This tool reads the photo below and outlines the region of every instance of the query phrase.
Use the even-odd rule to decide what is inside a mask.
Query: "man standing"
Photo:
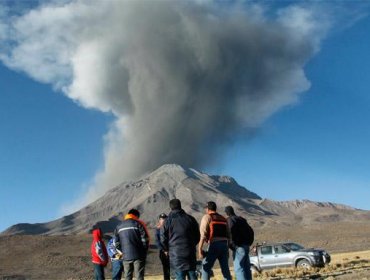
[[[241,217],[236,215],[232,206],[226,206],[225,210],[227,217],[227,221],[231,231],[232,239],[230,246],[233,252],[233,258],[235,275],[237,280],[251,280],[252,276],[250,268],[249,249],[252,244],[254,240],[254,234],[253,230],[249,225],[245,219]]]
[[[128,280],[132,280],[133,276],[133,272],[135,271],[135,276],[137,280],[144,280],[145,264],[146,258],[149,246],[149,235],[146,228],[145,224],[139,219],[140,215],[139,211],[135,209],[131,209],[125,217],[124,221],[117,226],[114,233],[116,241],[120,244],[122,250],[123,256],[123,264],[125,279]]]
[[[164,224],[168,216],[164,213],[163,213],[159,215],[155,234],[157,246],[159,250],[159,257],[161,261],[162,265],[163,273],[164,280],[170,280],[170,268],[168,252],[165,252],[165,250],[161,243],[160,238],[160,231]]]
[[[160,239],[166,254],[169,254],[171,266],[175,271],[176,279],[179,280],[185,280],[186,275],[191,280],[197,280],[196,271],[196,245],[198,244],[200,236],[198,224],[194,217],[188,214],[182,209],[180,200],[176,199],[172,199],[169,204],[171,210],[166,221],[161,229]]]
[[[230,240],[230,231],[228,226],[227,221],[224,217],[216,212],[217,206],[215,202],[209,201],[205,207],[206,213],[203,217],[201,221],[200,227],[200,231],[201,237],[199,245],[198,250],[199,257],[203,259],[202,272],[202,280],[210,280],[210,273],[215,262],[217,258],[218,259],[224,279],[231,280],[231,276],[228,263],[228,244]],[[209,243],[208,250],[206,254],[203,250],[204,243]]]

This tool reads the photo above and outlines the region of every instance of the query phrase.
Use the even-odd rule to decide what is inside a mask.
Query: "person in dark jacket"
[[[232,240],[230,246],[233,252],[233,256],[234,270],[237,280],[251,280],[252,276],[250,268],[250,264],[249,253],[251,240],[253,243],[254,235],[252,231],[248,229],[249,226],[246,220],[242,217],[236,215],[232,206],[228,206],[224,209],[227,216],[227,221],[231,231],[231,236]]]
[[[114,234],[116,240],[120,245],[122,250],[123,256],[123,264],[125,279],[128,280],[132,280],[133,276],[133,272],[135,271],[135,276],[137,280],[143,280],[144,278],[145,266],[146,258],[149,246],[149,235],[145,225],[141,220],[139,220],[140,215],[139,211],[135,209],[131,209],[125,217],[124,221],[119,224],[116,228]]]
[[[108,256],[106,248],[103,240],[102,239],[102,232],[100,228],[96,228],[92,230],[93,240],[91,246],[91,250],[92,260],[94,267],[94,279],[97,280],[104,280],[105,278],[104,271],[104,267],[107,265],[108,261]]]
[[[169,204],[171,210],[166,221],[160,231],[160,235],[161,243],[165,251],[169,255],[171,267],[174,269],[177,280],[184,280],[187,275],[190,280],[197,280],[196,271],[196,246],[200,239],[200,234],[198,224],[194,217],[188,214],[182,209],[180,200],[176,199],[172,199]]]
[[[163,226],[167,218],[167,216],[165,213],[161,213],[158,218],[158,222],[156,228],[156,234],[155,232],[157,246],[159,250],[159,257],[161,261],[162,265],[163,271],[164,280],[170,280],[170,269],[169,256],[167,252],[165,252],[164,248],[161,243],[160,240],[160,230]]]

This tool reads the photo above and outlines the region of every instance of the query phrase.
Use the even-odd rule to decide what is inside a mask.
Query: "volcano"
[[[141,218],[151,227],[155,225],[159,214],[169,212],[169,201],[174,198],[180,199],[184,210],[195,217],[199,221],[204,212],[204,207],[207,201],[215,201],[219,208],[219,212],[223,213],[224,207],[231,204],[238,214],[246,217],[253,226],[258,227],[272,226],[276,224],[282,224],[286,226],[301,224],[305,225],[344,221],[359,220],[369,220],[370,212],[352,208],[348,206],[326,202],[315,202],[307,200],[279,201],[264,199],[255,193],[240,185],[231,177],[227,176],[209,175],[191,168],[187,168],[174,164],[167,164],[131,182],[125,182],[115,187],[94,202],[74,213],[50,222],[33,224],[24,223],[13,225],[2,233],[6,235],[21,234],[33,234],[54,235],[87,233],[94,225],[102,228],[104,232],[112,232],[127,211],[132,208],[138,209],[141,213]]]

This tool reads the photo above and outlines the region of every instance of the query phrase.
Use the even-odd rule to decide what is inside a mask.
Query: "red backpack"
[[[210,214],[211,220],[209,227],[210,227],[209,239],[210,243],[215,237],[220,238],[224,238],[228,239],[229,238],[228,229],[228,224],[226,219],[221,215],[217,213],[212,213]]]

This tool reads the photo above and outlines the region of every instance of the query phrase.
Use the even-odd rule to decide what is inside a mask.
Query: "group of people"
[[[226,218],[217,212],[217,204],[210,200],[205,207],[205,213],[199,225],[195,218],[183,211],[180,199],[172,199],[169,204],[171,210],[169,214],[162,213],[159,218],[155,234],[156,241],[159,252],[159,257],[162,263],[164,280],[170,280],[172,274],[179,280],[183,280],[187,277],[191,280],[197,279],[197,256],[201,263],[200,273],[203,280],[210,279],[215,261],[219,262],[224,279],[231,280],[231,275],[229,267],[229,249],[232,250],[233,261],[236,280],[247,280],[252,279],[249,257],[249,248],[253,242],[254,236],[253,230],[244,218],[236,215],[232,206],[225,207]],[[93,229],[93,241],[91,249],[94,268],[95,279],[104,279],[104,269],[109,257],[112,263],[112,280],[121,279],[123,273],[126,280],[132,280],[134,274],[137,280],[144,280],[146,256],[149,248],[149,235],[145,223],[139,219],[141,214],[135,209],[131,209],[120,224],[116,227],[113,237],[109,241],[107,250],[102,239],[102,233],[100,229]]]

